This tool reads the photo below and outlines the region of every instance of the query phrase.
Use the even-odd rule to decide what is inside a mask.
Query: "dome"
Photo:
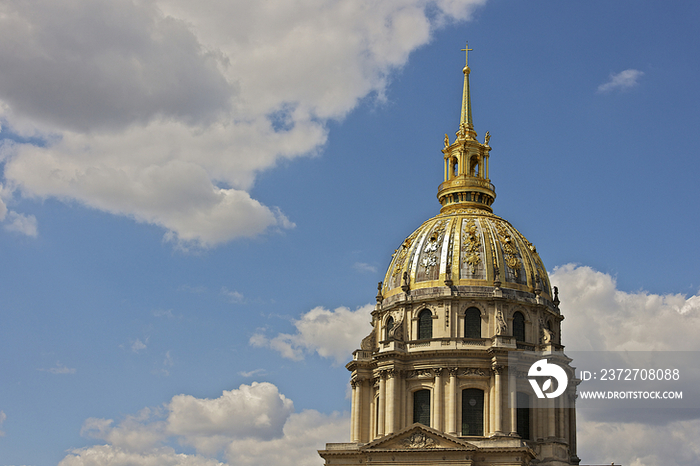
[[[543,301],[557,307],[557,298],[552,299],[549,277],[534,245],[507,221],[493,213],[492,205],[496,197],[495,188],[489,177],[490,133],[485,134],[484,142],[478,141],[472,118],[469,88],[470,69],[467,65],[463,70],[464,80],[462,107],[459,128],[453,141],[445,134],[443,150],[444,181],[439,185],[437,197],[442,207],[440,214],[426,221],[396,249],[377,298],[391,302],[401,299],[402,293],[410,293],[413,298],[429,299],[444,293],[446,287],[463,296],[491,296],[495,290],[502,290],[517,301]]]
[[[480,292],[477,287],[488,287],[489,293],[494,286],[528,294],[533,298],[537,295],[551,301],[550,283],[545,267],[534,246],[506,220],[482,208],[454,208],[443,212],[425,222],[402,242],[394,253],[382,287],[382,295],[385,300],[409,290],[415,295],[433,292],[435,287],[449,286],[471,294]]]

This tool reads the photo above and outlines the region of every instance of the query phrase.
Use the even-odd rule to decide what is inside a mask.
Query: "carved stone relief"
[[[438,444],[436,440],[426,435],[422,432],[416,432],[410,436],[406,438],[402,441],[402,445],[408,448],[436,448]]]

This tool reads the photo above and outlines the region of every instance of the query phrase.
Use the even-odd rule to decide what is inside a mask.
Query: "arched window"
[[[462,391],[462,436],[483,436],[483,417],[484,391],[477,389],[466,389]]]
[[[517,433],[524,439],[530,439],[530,398],[528,394],[522,392],[518,392],[517,395],[516,424]]]
[[[470,175],[474,177],[478,177],[479,175],[479,166],[478,159],[476,156],[471,158],[470,163]]]
[[[452,169],[451,173],[451,177],[453,178],[459,175],[458,167],[458,161],[456,157],[453,157],[451,160]]]
[[[521,312],[515,312],[513,318],[513,335],[518,342],[525,342],[525,318]]]
[[[390,338],[390,333],[394,326],[394,321],[393,317],[389,317],[386,322],[385,327],[385,340],[389,340]]]
[[[427,426],[430,426],[430,390],[425,389],[414,392],[414,397],[413,420],[414,423],[420,423]]]
[[[466,310],[465,314],[464,327],[464,338],[481,338],[481,313],[479,309],[474,307],[471,307]]]
[[[419,313],[418,318],[418,340],[428,339],[432,339],[432,314],[429,310],[425,309]]]

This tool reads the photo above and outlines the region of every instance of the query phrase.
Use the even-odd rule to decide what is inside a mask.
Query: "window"
[[[413,420],[414,423],[420,423],[427,426],[430,426],[430,390],[425,389],[414,392],[414,397]]]
[[[385,340],[389,340],[391,331],[393,329],[394,325],[394,321],[393,317],[389,317],[386,322],[385,327]]]
[[[481,338],[481,313],[479,309],[474,307],[471,307],[466,310],[465,314],[464,327],[464,338]]]
[[[476,157],[472,157],[470,161],[470,175],[473,177],[478,177],[479,175],[479,167],[478,158]]]
[[[462,391],[462,436],[483,436],[483,415],[484,391],[477,389],[466,389]]]
[[[425,309],[419,313],[418,318],[418,340],[428,339],[432,339],[432,314],[429,310]]]
[[[513,319],[513,335],[518,342],[525,342],[525,318],[521,312],[515,312]]]
[[[519,436],[524,439],[530,439],[530,398],[528,394],[521,392],[517,392],[516,427]]]

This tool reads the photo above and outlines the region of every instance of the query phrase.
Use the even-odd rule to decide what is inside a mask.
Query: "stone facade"
[[[442,212],[424,223],[402,243],[395,252],[383,283],[379,284],[376,307],[372,314],[373,329],[346,367],[351,373],[352,398],[351,443],[329,444],[320,453],[327,465],[371,464],[412,465],[539,465],[562,466],[580,463],[576,453],[575,376],[561,345],[561,315],[557,290],[551,288],[545,268],[534,246],[505,220],[491,213],[496,191],[488,175],[489,136],[480,144],[472,125],[469,90],[469,67],[465,67],[461,122],[453,143],[446,134],[443,152],[445,180],[437,190]],[[544,354],[565,369],[570,383],[560,397],[538,399],[528,378],[528,367]],[[517,363],[510,357],[520,355]]]

